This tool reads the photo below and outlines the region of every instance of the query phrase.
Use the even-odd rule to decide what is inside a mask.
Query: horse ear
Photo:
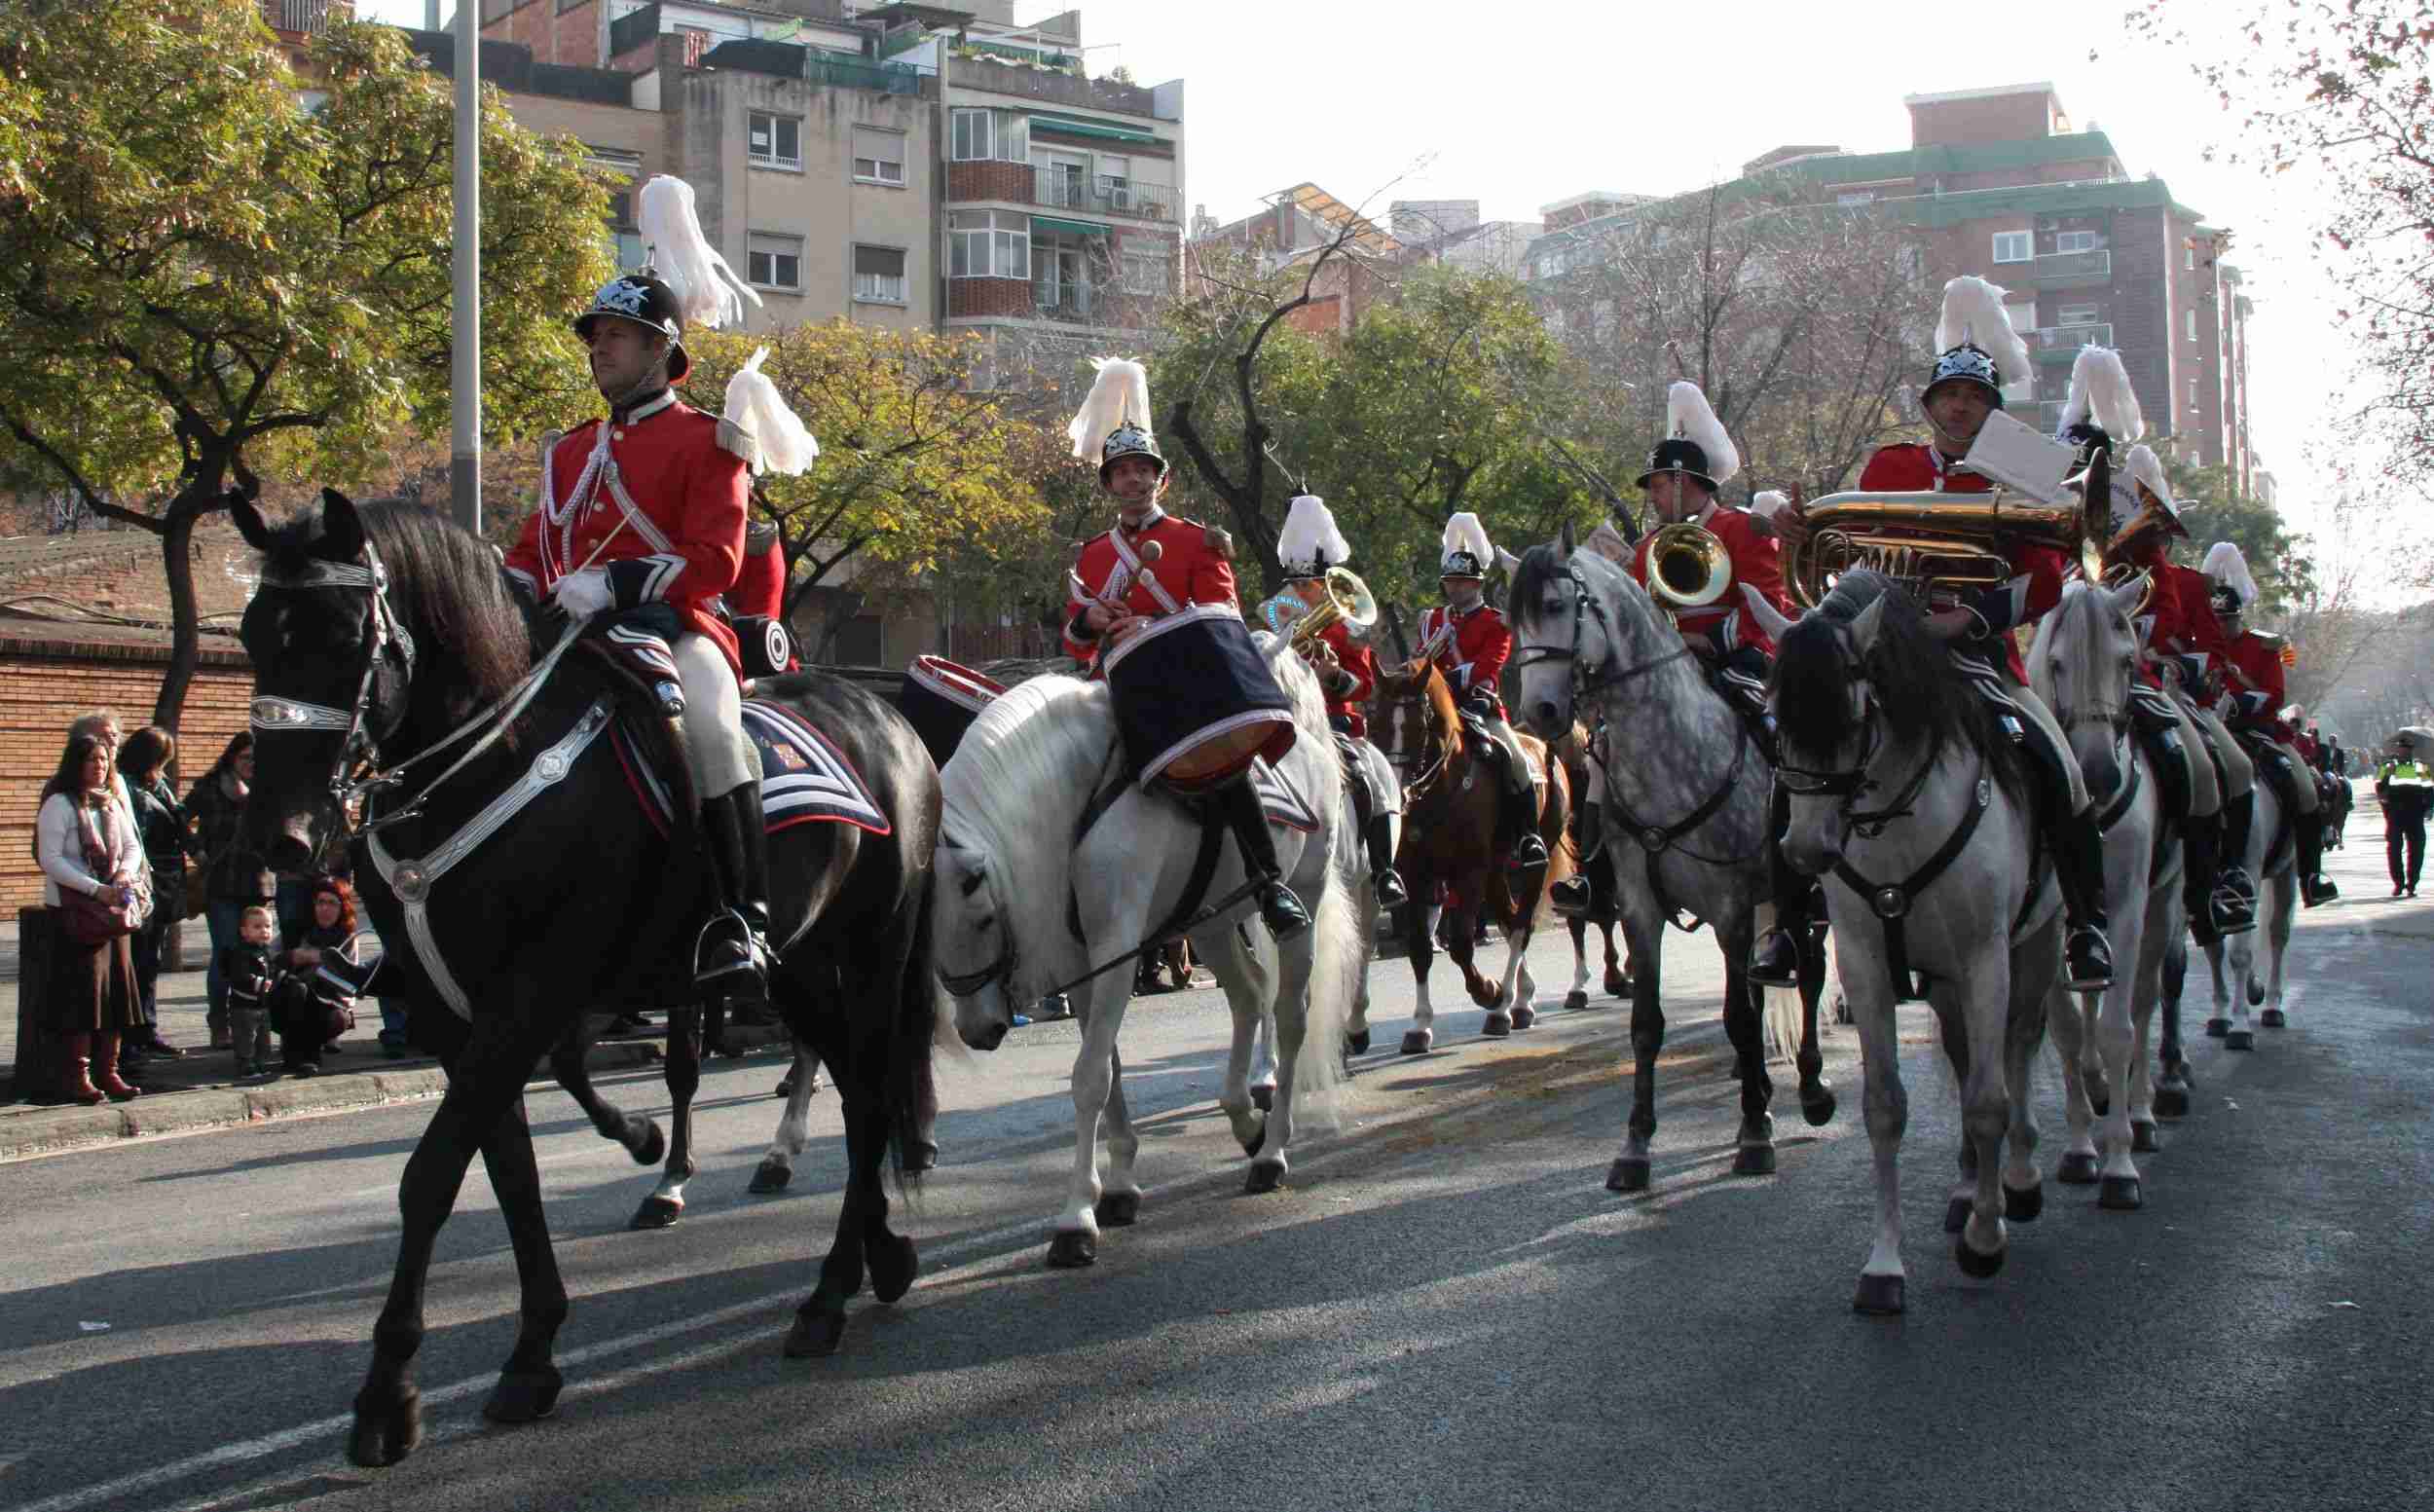
[[[1771,602],[1752,584],[1743,581],[1741,588],[1746,602],[1769,640],[1780,643],[1786,632],[1796,622],[1793,618],[1786,616],[1776,609]]]
[[[1852,621],[1851,634],[1857,652],[1863,660],[1871,653],[1873,645],[1882,628],[1886,598],[1881,596],[1874,600]]]
[[[1517,572],[1521,565],[1521,559],[1500,545],[1496,550],[1498,565],[1506,573],[1508,578]]]
[[[229,498],[229,512],[241,536],[250,547],[257,551],[268,552],[271,547],[270,532],[265,517],[254,503],[240,495],[232,493]]]
[[[2112,607],[2125,617],[2131,615],[2138,608],[2148,589],[2148,574],[2142,572],[2117,587],[2106,590]]]
[[[1567,518],[1562,524],[1559,539],[1560,566],[1567,564],[1576,547],[1576,539],[1573,522]]]
[[[331,560],[350,561],[360,554],[365,535],[356,507],[349,498],[335,489],[325,487],[323,491],[323,551]]]

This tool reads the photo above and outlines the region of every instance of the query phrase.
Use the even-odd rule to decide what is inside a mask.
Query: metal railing
[[[1095,324],[1093,313],[1101,289],[1089,279],[1035,278],[1033,285],[1035,317],[1080,324]]]
[[[317,35],[326,29],[333,7],[332,0],[279,0],[277,26],[282,30]]]
[[[2042,283],[2067,283],[2109,282],[2112,277],[2110,248],[2100,248],[2091,251],[2041,254],[2035,259],[2034,276]]]
[[[2088,343],[2106,348],[2114,345],[2113,325],[2109,322],[2084,322],[2037,328],[2031,333],[2034,346],[2041,351],[2063,351],[2073,353]]]
[[[1051,166],[1035,167],[1032,203],[1043,207],[1075,209],[1094,213],[1171,222],[1177,218],[1172,190],[1162,185],[1107,185],[1090,176],[1074,174]]]

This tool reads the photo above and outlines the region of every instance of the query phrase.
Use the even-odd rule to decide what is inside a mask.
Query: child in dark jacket
[[[267,1069],[271,1051],[268,1011],[277,974],[273,955],[274,924],[269,906],[245,907],[240,919],[240,941],[220,949],[216,963],[226,986],[230,1030],[238,1077],[251,1077]]]
[[[279,958],[288,970],[275,990],[282,1061],[288,1074],[305,1078],[318,1074],[323,1051],[352,1025],[357,960],[355,908],[350,886],[342,879],[319,876],[311,883],[310,903],[312,917],[300,940]]]

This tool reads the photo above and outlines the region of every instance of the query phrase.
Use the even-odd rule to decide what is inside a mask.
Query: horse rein
[[[395,654],[405,682],[411,683],[416,658],[415,643],[388,601],[388,578],[368,532],[363,535],[359,561],[345,563],[313,561],[304,572],[263,575],[260,586],[278,589],[361,588],[369,591],[371,641],[350,709],[342,710],[293,698],[258,696],[249,703],[249,726],[258,734],[336,730],[344,733],[326,787],[331,799],[343,809],[355,793],[350,774],[371,759],[378,742],[369,725],[378,674],[385,657]]]

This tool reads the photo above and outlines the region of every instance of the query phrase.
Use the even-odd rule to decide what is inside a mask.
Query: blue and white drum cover
[[[990,678],[940,656],[927,654],[917,657],[905,673],[899,700],[900,709],[918,735],[936,764],[942,768],[978,714],[1007,688]]]
[[[1197,605],[1183,611],[1158,617],[1101,657],[1101,671],[1111,686],[1116,717],[1128,762],[1144,785],[1157,780],[1185,793],[1217,787],[1240,775],[1257,756],[1276,763],[1296,741],[1290,703],[1238,613],[1225,605]]]

